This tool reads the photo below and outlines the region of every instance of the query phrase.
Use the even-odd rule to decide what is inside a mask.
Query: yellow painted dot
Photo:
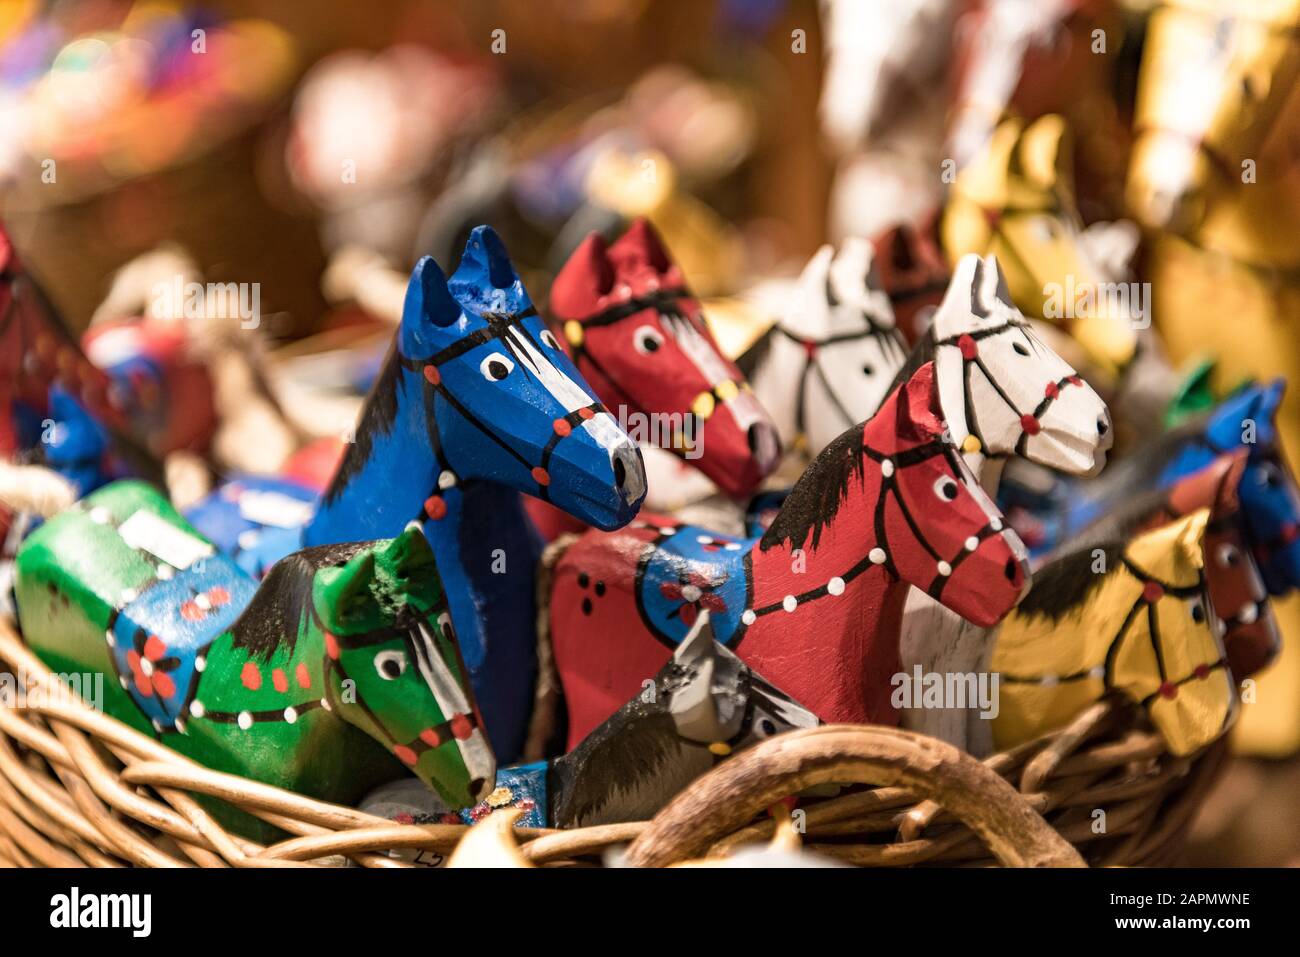
[[[708,745],[708,750],[715,755],[724,756],[729,755],[733,749],[725,742],[714,742]]]
[[[714,391],[718,399],[724,401],[729,401],[735,398],[738,394],[739,390],[735,382],[728,380],[724,380],[716,386]]]
[[[584,339],[584,329],[580,322],[574,320],[570,320],[565,323],[563,328],[566,339],[571,345],[576,346],[581,345]]]
[[[979,438],[970,433],[963,441],[962,446],[963,452],[971,453],[980,452],[982,449],[982,444]]]
[[[487,796],[486,802],[489,806],[494,808],[501,807],[508,805],[513,801],[513,794],[510,788],[503,786],[497,788]]]
[[[692,412],[697,416],[703,419],[709,418],[712,414],[715,408],[715,401],[713,395],[707,391],[699,395],[692,404]]]

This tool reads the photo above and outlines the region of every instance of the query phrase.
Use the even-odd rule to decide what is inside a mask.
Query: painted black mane
[[[316,573],[323,568],[342,564],[374,543],[370,542],[351,542],[306,548],[285,557],[275,564],[263,580],[250,603],[231,628],[233,647],[246,651],[250,656],[268,660],[282,647],[291,655],[311,607],[313,586]]]
[[[826,448],[810,465],[790,493],[780,511],[760,542],[760,548],[766,550],[786,541],[801,549],[811,533],[813,549],[818,546],[822,529],[833,521],[839,509],[847,499],[851,481],[856,480],[860,486],[864,478],[865,462],[863,425],[851,426]]]
[[[323,497],[323,504],[331,505],[364,466],[371,456],[375,434],[380,433],[386,435],[392,432],[398,409],[398,390],[401,379],[402,367],[395,336],[381,371],[368,393],[363,412],[354,436],[337,471]]]
[[[1123,543],[1118,541],[1078,548],[1051,561],[1033,573],[1031,589],[1018,606],[1016,611],[1030,615],[1046,616],[1056,621],[1085,603],[1090,595],[1122,562]],[[1102,550],[1104,557],[1104,573],[1093,572],[1096,550]]]

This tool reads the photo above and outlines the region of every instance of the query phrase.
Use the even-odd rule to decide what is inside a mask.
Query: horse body
[[[661,666],[701,609],[709,610],[716,637],[821,719],[835,721],[897,721],[886,700],[889,675],[896,671],[899,618],[909,582],[973,619],[990,624],[1015,603],[1024,585],[1019,541],[1003,532],[1001,520],[948,441],[934,405],[932,366],[925,365],[862,427],[851,428],[811,465],[762,539],[732,539],[664,521],[648,521],[613,535],[588,534],[566,552],[555,567],[550,614],[554,655],[569,711],[571,746],[577,743]]]
[[[204,540],[152,488],[122,481],[108,486],[50,520],[29,537],[18,557],[17,597],[25,639],[55,672],[105,674],[104,711],[209,767],[325,799],[351,802],[375,784],[401,774],[402,763],[456,807],[474,802],[493,777],[494,763],[445,612],[445,604],[429,547],[416,528],[389,542],[348,544],[300,552],[282,561],[259,586]]]

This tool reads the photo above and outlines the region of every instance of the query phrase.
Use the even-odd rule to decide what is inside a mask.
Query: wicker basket
[[[981,763],[943,742],[907,732],[871,726],[829,726],[777,736],[733,758],[693,783],[651,821],[559,831],[515,828],[524,858],[538,865],[597,864],[611,846],[631,842],[626,862],[654,866],[726,852],[740,844],[766,840],[776,826],[762,811],[785,796],[820,783],[868,785],[801,807],[805,848],[854,864],[875,866],[1003,864],[1016,865],[1166,865],[1175,859],[1195,810],[1224,762],[1224,741],[1189,759],[1172,757],[1133,712],[1109,702],[1091,707],[1069,727]],[[460,825],[404,825],[204,768],[117,721],[80,703],[44,702],[34,695],[20,707],[0,707],[0,866],[343,866],[406,867],[388,852],[410,848],[449,854],[468,829]],[[229,833],[204,811],[195,794],[215,795],[285,830],[291,837],[266,847]],[[25,674],[31,685],[56,681],[23,644],[9,619],[0,619],[0,670]],[[1096,827],[1096,809],[1106,811],[1104,833]]]

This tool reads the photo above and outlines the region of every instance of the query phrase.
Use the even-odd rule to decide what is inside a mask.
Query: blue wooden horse
[[[647,488],[639,449],[595,396],[538,315],[496,232],[482,225],[472,232],[458,269],[447,279],[432,258],[424,257],[413,271],[396,340],[363,410],[355,437],[310,522],[302,529],[279,527],[253,544],[264,567],[294,548],[396,535],[413,519],[422,520],[447,592],[454,623],[494,748],[507,760],[520,754],[531,709],[536,667],[534,573],[540,550],[524,514],[518,493],[532,494],[598,529],[619,529],[637,513]],[[221,491],[193,515],[197,526],[218,541],[230,538],[214,527],[222,512],[255,531],[235,502],[220,506]]]
[[[1005,482],[1000,502],[1020,531],[1023,527],[1034,554],[1045,554],[1138,493],[1172,487],[1178,480],[1201,470],[1219,456],[1240,448],[1249,452],[1246,470],[1239,488],[1246,535],[1270,594],[1281,595],[1300,586],[1300,491],[1283,457],[1275,421],[1286,383],[1281,380],[1244,387],[1209,412],[1190,419],[1147,444],[1141,451],[1115,464],[1095,479],[1083,482],[1061,479],[1045,491],[1030,495]],[[1025,528],[1015,516],[1027,512],[1032,528]]]

